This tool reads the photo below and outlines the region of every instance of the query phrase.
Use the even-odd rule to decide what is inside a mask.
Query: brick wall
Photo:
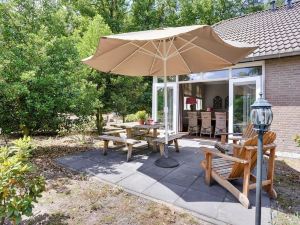
[[[300,147],[296,147],[293,137],[296,133],[300,134],[300,56],[295,56],[293,57],[288,57],[276,59],[266,60],[265,63],[266,68],[265,85],[266,97],[273,106],[274,119],[272,124],[272,128],[277,134],[277,143],[279,151],[284,151],[300,153]]]

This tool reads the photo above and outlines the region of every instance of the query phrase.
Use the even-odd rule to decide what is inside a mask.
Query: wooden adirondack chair
[[[221,142],[216,142],[215,146],[220,152],[230,154],[228,155],[232,155],[233,151],[233,145],[234,144],[241,144],[248,139],[251,138],[256,135],[256,133],[253,129],[253,124],[248,124],[243,133],[221,133]],[[233,144],[227,142],[226,141],[228,137],[228,140],[232,140],[233,141]],[[232,136],[227,136],[229,135],[234,135]]]
[[[221,143],[224,144],[226,143],[226,139],[231,140],[236,144],[239,141],[247,139],[252,137],[256,135],[256,133],[253,129],[253,124],[248,124],[243,132],[244,133],[221,133]],[[228,136],[231,135],[233,136]]]
[[[234,150],[235,154],[231,156],[221,153],[216,149],[204,148],[205,158],[200,164],[205,171],[205,180],[208,185],[210,185],[213,179],[216,181],[230,192],[240,201],[242,205],[247,208],[251,205],[248,196],[249,190],[256,188],[256,177],[250,172],[255,168],[257,159],[257,135],[245,141],[243,145],[234,145]],[[264,136],[263,142],[264,146],[263,149],[264,153],[269,150],[269,157],[267,179],[262,182],[262,186],[272,198],[278,197],[273,187],[274,165],[275,161],[275,150],[276,146],[274,143],[277,135],[273,132],[269,131]],[[230,182],[230,180],[234,180],[243,178],[243,190],[241,191],[235,187]],[[213,158],[213,156],[217,156],[217,158]]]

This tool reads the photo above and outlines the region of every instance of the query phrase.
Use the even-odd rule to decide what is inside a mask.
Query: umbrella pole
[[[159,159],[155,161],[155,163],[158,167],[167,168],[177,167],[179,164],[176,160],[169,157],[168,154],[168,130],[169,132],[168,125],[168,104],[167,85],[167,64],[166,66],[167,61],[166,44],[166,40],[163,40],[163,59],[164,79],[164,114],[165,138],[165,142],[163,156]]]
[[[165,134],[165,142],[164,155],[167,159],[168,157],[168,133],[169,129],[168,124],[168,101],[167,84],[166,66],[167,61],[166,56],[166,43],[164,39],[163,47],[163,51],[164,57],[163,61],[164,75],[164,110]]]

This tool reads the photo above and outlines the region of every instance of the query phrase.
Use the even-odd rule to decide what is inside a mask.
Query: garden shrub
[[[29,137],[25,137],[16,141],[15,141],[13,146],[0,148],[0,225],[4,224],[5,220],[12,222],[14,224],[19,224],[21,221],[22,215],[30,216],[32,215],[33,203],[38,201],[37,200],[45,189],[45,182],[43,177],[37,174],[34,166],[30,162],[30,158],[33,146]]]
[[[126,116],[125,121],[128,122],[136,122],[138,120],[136,114],[130,114]]]
[[[143,111],[139,111],[136,113],[136,117],[140,120],[146,120],[148,116],[146,111],[144,109]]]

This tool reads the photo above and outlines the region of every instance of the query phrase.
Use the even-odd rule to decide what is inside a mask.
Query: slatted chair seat
[[[216,159],[212,159],[212,168],[225,178],[228,178],[231,172],[234,162],[221,158],[214,158]]]
[[[256,178],[251,172],[256,167],[257,159],[257,146],[258,138],[255,136],[247,140],[241,145],[233,144],[233,150],[234,154],[233,156],[221,153],[216,149],[204,148],[205,160],[202,161],[200,165],[205,171],[205,180],[208,185],[210,185],[213,178],[216,181],[234,195],[242,204],[244,206],[248,208],[250,204],[248,197],[249,190],[256,187],[255,183],[250,184],[250,181],[255,182]],[[267,192],[271,197],[276,198],[277,195],[273,187],[274,166],[275,160],[275,150],[276,146],[274,143],[276,136],[275,132],[269,131],[264,135],[263,144],[263,153],[269,152],[269,160],[268,165],[267,180],[264,180],[262,185]],[[243,178],[243,190],[241,191],[232,185],[229,181]]]

